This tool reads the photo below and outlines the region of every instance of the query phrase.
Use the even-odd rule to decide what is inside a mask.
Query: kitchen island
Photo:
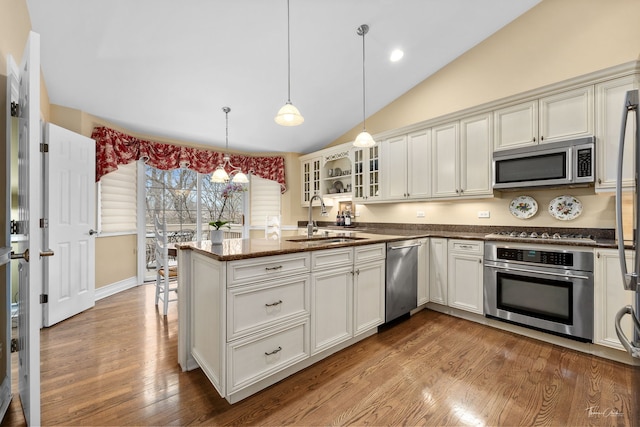
[[[178,251],[179,275],[179,364],[183,370],[201,368],[221,396],[234,403],[342,349],[376,333],[385,316],[385,268],[386,242],[404,240],[404,236],[367,234],[326,233],[310,239],[302,236],[295,236],[278,240],[256,239],[227,239],[220,245],[212,245],[209,241],[181,244]]]

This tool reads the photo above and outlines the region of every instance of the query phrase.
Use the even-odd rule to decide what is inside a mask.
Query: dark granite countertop
[[[364,224],[353,227],[341,227],[320,223],[320,230],[311,241],[304,236],[292,236],[284,237],[279,240],[255,239],[227,239],[220,245],[212,245],[210,241],[181,243],[176,245],[179,249],[195,251],[221,261],[228,261],[284,254],[390,242],[428,237],[488,241],[502,241],[515,242],[512,238],[495,238],[487,239],[486,235],[507,229],[518,231],[541,231],[590,235],[594,238],[593,242],[570,242],[554,239],[517,238],[518,243],[544,244],[598,248],[617,248],[613,229],[587,229],[549,228],[538,230],[534,228],[514,227],[441,225],[417,224]],[[357,238],[342,241],[322,242],[323,238],[335,238],[342,236],[349,236]]]

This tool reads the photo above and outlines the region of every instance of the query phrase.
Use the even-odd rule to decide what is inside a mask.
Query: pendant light
[[[291,85],[291,71],[290,50],[291,52],[290,43],[290,29],[289,6],[289,0],[287,0],[287,42],[288,48],[287,52],[288,62],[288,98],[285,104],[278,112],[275,118],[276,123],[283,126],[296,126],[303,123],[304,119],[297,108],[291,103],[290,89]]]
[[[240,168],[233,166],[230,162],[230,157],[228,153],[228,114],[230,111],[230,107],[223,107],[222,109],[225,114],[226,124],[226,138],[225,153],[223,156],[223,161],[215,170],[211,177],[211,182],[220,183],[225,183],[230,181],[230,175],[226,172],[225,167],[227,164],[231,169],[231,175],[234,175],[230,182],[241,184],[249,183],[247,176],[242,172]]]
[[[357,136],[354,142],[354,146],[362,148],[366,148],[374,146],[375,142],[373,138],[366,130],[365,121],[366,123],[366,118],[365,107],[366,103],[365,90],[365,36],[369,30],[369,25],[363,24],[357,28],[357,34],[362,36],[362,44],[363,48],[362,52],[363,64],[363,76],[362,80],[363,84],[363,131],[359,134]]]

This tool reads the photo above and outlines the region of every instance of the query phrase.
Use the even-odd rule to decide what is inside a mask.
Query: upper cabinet
[[[492,128],[491,123],[492,117],[490,113],[475,116],[466,118],[456,122],[434,127],[432,133],[432,160],[431,164],[432,172],[432,197],[455,197],[492,195],[491,174],[491,154]]]
[[[322,193],[330,196],[334,195],[336,196],[340,195],[344,196],[351,193],[352,187],[352,166],[350,156],[350,147],[342,146],[337,150],[328,152],[323,155],[322,178]]]
[[[501,150],[528,146],[593,135],[594,131],[594,86],[586,86],[581,88],[571,90],[499,109],[494,111],[495,133],[494,150]]]
[[[637,76],[627,76],[597,84],[595,88],[596,96],[596,128],[597,176],[596,190],[611,191],[615,190],[619,144],[620,140],[622,117],[626,111],[624,104],[627,91],[638,88]],[[623,187],[634,187],[633,169],[634,153],[633,135],[635,130],[630,116],[627,122],[623,170]]]
[[[430,167],[431,133],[430,128],[389,139],[382,143],[381,157],[382,167],[382,189],[384,200],[424,199],[430,197]]]
[[[360,148],[354,147],[352,150],[352,197],[354,201],[365,202],[369,202],[381,200],[380,165],[380,144],[377,142],[375,146],[367,148]]]
[[[301,204],[304,206],[308,206],[311,199],[315,194],[320,194],[321,189],[320,185],[321,183],[321,168],[322,156],[316,156],[314,157],[301,159],[301,176],[302,180],[301,193]],[[319,205],[319,201],[314,201],[314,205]]]

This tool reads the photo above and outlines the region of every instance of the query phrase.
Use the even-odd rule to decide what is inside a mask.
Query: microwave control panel
[[[576,173],[578,178],[585,177],[591,177],[593,164],[592,159],[592,148],[586,148],[582,149],[577,149],[577,168]]]

